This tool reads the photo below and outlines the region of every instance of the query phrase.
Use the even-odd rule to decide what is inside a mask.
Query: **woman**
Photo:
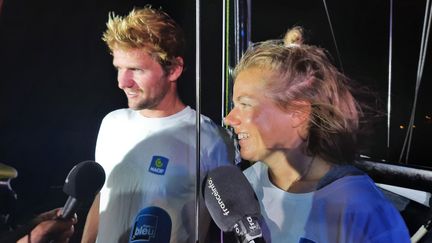
[[[255,44],[248,49],[234,71],[234,90],[233,95],[234,107],[225,119],[225,123],[233,128],[238,137],[242,159],[256,162],[244,172],[253,187],[261,206],[263,235],[267,242],[330,242],[409,242],[408,231],[398,211],[386,199],[368,176],[349,164],[355,160],[355,144],[361,110],[348,85],[349,80],[332,65],[323,49],[313,46],[302,44],[302,32],[300,28],[294,28],[285,35],[284,40],[273,40]]]

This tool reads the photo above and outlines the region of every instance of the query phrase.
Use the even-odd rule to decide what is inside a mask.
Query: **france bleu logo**
[[[130,241],[128,242],[149,242],[150,240],[152,243],[156,236],[156,233],[158,221],[158,217],[154,215],[148,214],[142,214],[144,215],[139,214],[136,218],[136,221],[133,227],[131,232]]]
[[[155,174],[164,175],[166,171],[167,166],[169,161],[169,159],[161,156],[155,155],[152,158],[152,160],[149,168],[149,172],[151,172]]]

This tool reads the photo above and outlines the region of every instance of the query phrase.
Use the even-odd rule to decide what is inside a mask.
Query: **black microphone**
[[[63,187],[63,191],[69,196],[62,210],[60,218],[66,219],[67,218],[71,218],[76,212],[78,208],[81,204],[90,200],[94,200],[94,198],[99,191],[102,187],[105,181],[105,173],[101,165],[96,162],[90,160],[81,162],[73,167],[66,178],[65,183]]]
[[[137,215],[135,221],[130,234],[129,243],[169,243],[170,241],[171,232],[172,224],[171,219],[167,212],[161,208],[154,206],[143,208]]]
[[[205,203],[211,216],[219,228],[225,232],[234,232],[241,243],[261,242],[265,242],[262,233],[258,220],[261,216],[259,203],[253,190],[249,182],[238,167],[231,165],[224,165],[208,172],[203,189]]]

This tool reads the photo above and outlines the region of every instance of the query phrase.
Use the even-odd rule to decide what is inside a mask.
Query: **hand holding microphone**
[[[238,167],[231,165],[227,165],[216,168],[208,173],[203,187],[204,199],[210,214],[215,222],[222,231],[227,232],[234,231],[241,243],[261,242],[265,242],[262,236],[261,228],[258,222],[260,215],[260,207],[254,192],[247,179]]]
[[[63,189],[64,192],[69,195],[64,207],[56,209],[40,214],[28,223],[13,231],[0,235],[0,242],[32,242],[36,243],[49,242],[67,242],[74,232],[74,225],[77,221],[75,214],[80,204],[88,200],[92,200],[101,188],[105,180],[105,174],[103,168],[97,163],[93,161],[83,161],[72,168],[67,177]]]

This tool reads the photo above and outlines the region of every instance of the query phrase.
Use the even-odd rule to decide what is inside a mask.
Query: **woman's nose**
[[[240,124],[240,120],[236,117],[236,113],[235,109],[236,108],[232,109],[224,119],[223,121],[225,125],[233,127],[238,125]]]

